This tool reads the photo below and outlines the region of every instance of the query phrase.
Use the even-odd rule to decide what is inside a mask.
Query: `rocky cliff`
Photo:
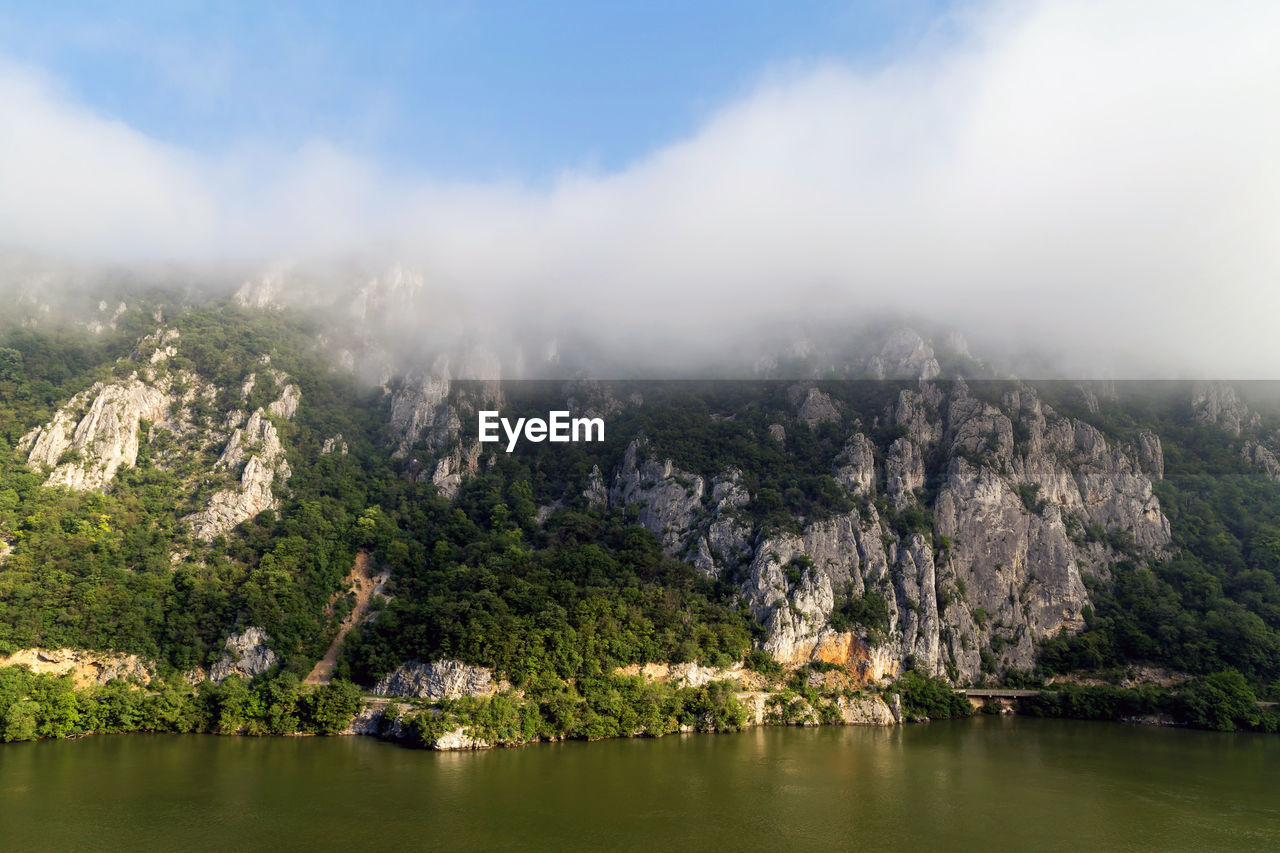
[[[27,454],[27,463],[34,469],[48,472],[46,486],[60,486],[81,491],[106,488],[120,469],[135,466],[138,457],[140,426],[149,423],[148,434],[156,428],[182,434],[191,428],[190,418],[184,418],[183,408],[200,396],[209,397],[217,393],[188,371],[167,371],[163,363],[177,352],[175,345],[179,336],[176,330],[162,329],[140,340],[130,360],[147,364],[141,371],[132,371],[127,378],[107,383],[101,382],[78,394],[57,411],[52,421],[27,433],[18,444],[19,451]]]
[[[976,681],[985,673],[1032,667],[1038,640],[1062,629],[1079,630],[1089,598],[1084,576],[1107,577],[1110,564],[1128,552],[1159,556],[1170,543],[1170,530],[1151,485],[1164,469],[1159,437],[1146,430],[1124,447],[1081,420],[1060,415],[1029,386],[1012,384],[992,400],[976,397],[964,382],[938,383],[921,380],[872,416],[874,429],[893,438],[878,448],[862,430],[852,432],[832,464],[832,476],[854,501],[855,509],[778,532],[753,528],[738,510],[752,499],[732,468],[708,480],[654,454],[645,439],[629,444],[609,494],[610,503],[635,505],[639,521],[659,536],[668,554],[684,556],[711,575],[734,577],[765,632],[763,647],[784,663],[828,660],[876,682],[910,663],[961,684]],[[792,392],[795,420],[806,425],[839,418],[835,405],[810,387]]]
[[[240,408],[217,409],[223,390],[190,370],[173,368],[168,364],[182,350],[179,331],[162,327],[139,340],[126,362],[144,365],[118,381],[96,383],[61,406],[50,422],[27,433],[17,445],[31,468],[48,473],[45,485],[83,491],[108,489],[119,471],[136,466],[142,446],[159,448],[152,462],[161,467],[191,468],[191,463],[212,449],[219,453],[211,472],[227,481],[227,488],[215,490],[203,502],[203,507],[185,518],[194,538],[208,542],[261,512],[279,506],[276,490],[284,487],[292,473],[275,423],[293,418],[301,401],[301,391],[286,373],[272,368],[266,356],[239,387],[240,403],[245,403],[258,387],[276,388],[279,397],[247,415]],[[196,492],[193,473],[190,492]]]
[[[219,684],[233,673],[249,679],[266,672],[278,662],[278,658],[269,646],[271,639],[261,627],[250,627],[227,637],[221,657],[208,672],[208,680]]]
[[[484,695],[495,692],[500,687],[489,670],[479,667],[471,666],[455,660],[442,660],[429,663],[414,661],[407,662],[385,676],[373,689],[373,694],[385,696],[426,698],[435,700]]]

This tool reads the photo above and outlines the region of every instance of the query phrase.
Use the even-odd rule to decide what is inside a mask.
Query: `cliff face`
[[[235,428],[215,466],[215,470],[239,474],[238,482],[234,487],[217,491],[210,497],[206,507],[186,518],[194,537],[207,542],[227,533],[241,523],[279,505],[272,485],[278,481],[283,487],[292,473],[275,426],[259,407],[249,418],[243,428]],[[296,386],[288,385],[279,401],[272,403],[270,407],[273,412],[288,412],[290,416],[296,408]],[[232,415],[230,423],[236,422],[243,415],[237,412]],[[283,404],[293,391],[292,407]]]
[[[428,698],[435,700],[485,695],[495,692],[499,689],[489,670],[465,664],[455,660],[443,660],[430,663],[412,661],[405,663],[379,681],[372,693],[383,696]]]
[[[120,469],[135,466],[139,451],[139,429],[144,421],[174,434],[186,431],[191,425],[183,416],[183,407],[201,396],[217,393],[187,371],[167,371],[163,362],[176,353],[177,330],[161,330],[140,340],[132,358],[150,365],[120,381],[96,384],[75,396],[56,412],[52,421],[27,433],[18,444],[19,452],[27,453],[27,463],[34,469],[48,472],[46,486],[60,486],[80,491],[104,489]]]
[[[130,361],[145,365],[124,379],[107,383],[100,382],[69,399],[46,425],[29,431],[17,445],[32,469],[47,472],[46,486],[58,486],[80,491],[106,490],[120,471],[136,466],[144,444],[167,448],[153,462],[159,466],[184,465],[203,454],[221,448],[211,472],[221,475],[229,487],[212,492],[201,509],[184,518],[196,540],[210,541],[268,509],[279,506],[275,490],[284,487],[292,473],[274,419],[284,421],[295,417],[302,394],[287,374],[270,367],[265,356],[258,371],[249,374],[238,391],[241,403],[247,402],[255,389],[270,381],[279,397],[249,414],[235,407],[220,413],[215,406],[223,390],[190,371],[171,368],[167,363],[180,352],[181,340],[177,330],[161,328],[140,340],[130,355]]]
[[[266,672],[279,661],[269,645],[271,638],[260,627],[249,627],[240,632],[229,635],[225,642],[222,656],[209,671],[208,678],[215,683],[220,683],[233,673],[249,679]]]
[[[121,467],[132,467],[136,462],[139,447],[138,432],[143,419],[163,423],[173,399],[166,391],[132,378],[124,382],[106,385],[99,383],[75,397],[57,413],[49,424],[26,435],[19,444],[19,450],[28,452],[28,465],[50,472],[45,484],[83,491],[105,488]]]
[[[410,458],[410,472],[419,480],[433,483],[445,497],[454,497],[463,479],[478,472],[481,448],[474,429],[464,431],[463,422],[475,423],[479,409],[500,409],[503,402],[498,382],[472,383],[459,388],[450,380],[451,366],[447,359],[438,359],[429,373],[407,377],[392,393],[390,423],[396,441],[392,456],[398,459]],[[473,353],[462,365],[464,372],[472,374],[485,370],[487,364],[496,371],[496,363],[486,352]],[[435,458],[431,463],[420,462],[413,450],[419,448],[424,457]]]
[[[1151,485],[1164,469],[1160,439],[1144,431],[1130,447],[1115,446],[1090,424],[1058,414],[1028,386],[1015,386],[999,399],[979,400],[961,380],[945,385],[925,381],[904,390],[877,415],[877,428],[898,433],[886,447],[876,448],[864,432],[853,432],[833,464],[832,474],[858,508],[786,531],[755,533],[736,511],[752,499],[732,469],[708,481],[654,455],[645,440],[632,441],[616,474],[609,501],[637,505],[639,521],[659,536],[668,554],[685,557],[710,575],[735,577],[752,611],[766,629],[763,646],[782,662],[826,661],[840,664],[870,682],[892,675],[909,662],[958,683],[974,681],[985,671],[1032,667],[1036,641],[1061,629],[1078,630],[1090,598],[1082,578],[1090,574],[1105,579],[1112,563],[1130,549],[1141,555],[1159,555],[1170,545],[1170,530]],[[869,601],[883,607],[883,623],[846,626],[839,611]],[[802,389],[793,395],[798,421],[834,410],[831,404]]]
[[[70,649],[52,649],[30,648],[20,650],[8,656],[0,656],[0,667],[23,666],[38,674],[72,675],[78,687],[106,684],[116,678],[134,679],[144,684],[149,683],[156,675],[154,666],[136,655],[131,655]]]

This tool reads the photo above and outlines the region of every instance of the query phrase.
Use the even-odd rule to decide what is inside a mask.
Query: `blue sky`
[[[1246,376],[1280,371],[1272,326],[1280,308],[1275,223],[1280,221],[1280,4],[1273,0],[1006,0],[816,2],[484,3],[126,3],[127,15],[84,3],[0,3],[0,264],[8,251],[87,264],[158,261],[254,268],[354,256],[374,267],[404,262],[457,301],[481,300],[487,313],[573,310],[583,323],[625,335],[682,322],[695,337],[712,325],[745,327],[799,312],[926,312],[981,335],[1015,337],[1076,352],[1123,348],[1129,361],[1167,361],[1172,342],[1208,374]]]
[[[0,53],[53,75],[68,97],[163,141],[209,155],[243,144],[288,150],[317,137],[391,168],[443,179],[517,178],[541,183],[565,168],[611,171],[675,139],[691,134],[714,110],[748,92],[763,79],[831,61],[872,68],[940,24],[942,4],[931,0],[814,0],[798,3],[751,0],[692,2],[461,2],[254,2],[10,3],[0,11]]]

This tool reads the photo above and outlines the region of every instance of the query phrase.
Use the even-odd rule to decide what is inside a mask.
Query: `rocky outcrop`
[[[489,743],[481,739],[473,737],[465,727],[459,727],[442,735],[429,745],[429,748],[442,751],[455,750],[485,749],[490,747]]]
[[[736,469],[729,469],[712,479],[710,510],[705,515],[706,533],[696,541],[693,564],[707,575],[715,575],[724,569],[739,566],[751,557],[753,546],[752,527],[745,522],[741,513],[752,498],[743,485],[741,472]]]
[[[146,686],[156,675],[154,665],[138,656],[63,648],[55,649],[27,648],[0,659],[0,667],[25,666],[35,674],[71,675],[79,687],[104,684],[117,678],[135,680]]]
[[[447,377],[429,374],[406,382],[392,397],[391,426],[398,438],[398,444],[393,454],[394,458],[405,458],[411,449],[428,431],[446,436],[457,431],[457,414],[446,404],[452,384]]]
[[[1149,430],[1141,430],[1136,437],[1136,457],[1139,467],[1144,474],[1153,481],[1163,480],[1164,475],[1164,461],[1162,444],[1158,435]]]
[[[393,703],[388,700],[366,700],[365,702],[346,728],[338,733],[344,735],[355,735],[378,736],[383,734],[384,730],[391,721],[399,718],[403,712],[404,706]]]
[[[869,438],[861,433],[854,433],[833,463],[832,475],[836,482],[858,495],[869,496],[874,495],[876,475],[873,445]]]
[[[219,661],[213,665],[208,674],[209,681],[220,683],[232,674],[237,674],[248,680],[266,672],[278,662],[278,658],[269,646],[270,638],[261,627],[249,627],[240,632],[229,635],[225,641],[223,654]]]
[[[674,684],[681,687],[701,687],[711,682],[725,680],[742,681],[749,673],[740,662],[728,668],[720,668],[703,666],[693,662],[684,663],[648,663],[643,665],[635,664],[616,670],[621,675],[632,677],[642,677],[649,681]]]
[[[337,452],[341,455],[348,455],[348,444],[344,439],[342,434],[339,433],[334,436],[327,438],[323,443],[321,450],[321,455],[326,455]]]
[[[239,474],[237,486],[214,492],[204,509],[185,518],[194,537],[205,542],[228,533],[238,525],[279,504],[272,485],[286,483],[292,474],[277,429],[261,408],[249,417],[244,427],[235,429],[215,465],[215,469]],[[297,402],[295,398],[287,409],[296,410]]]
[[[1242,451],[1242,456],[1249,462],[1264,472],[1269,479],[1280,483],[1280,461],[1272,451],[1259,443],[1250,441],[1246,443]]]
[[[933,379],[942,372],[932,347],[914,330],[907,328],[900,328],[891,333],[879,352],[868,361],[868,372],[871,377],[877,379],[911,378],[925,380]]]
[[[1127,448],[1110,443],[1094,426],[1056,414],[1030,387],[1014,385],[997,401],[972,397],[963,381],[945,391],[928,382],[902,390],[878,420],[900,431],[884,450],[884,488],[891,512],[886,518],[870,500],[877,482],[874,446],[862,432],[855,432],[831,465],[838,483],[864,499],[854,510],[759,539],[739,511],[750,500],[736,471],[718,477],[709,497],[706,479],[681,471],[670,461],[652,459],[644,441],[633,441],[619,470],[610,501],[637,505],[640,521],[662,539],[665,550],[718,577],[737,569],[742,593],[765,630],[762,646],[779,660],[792,665],[821,660],[841,665],[858,684],[894,676],[907,662],[961,684],[981,679],[984,666],[1026,669],[1033,664],[1037,640],[1062,628],[1078,630],[1089,599],[1083,575],[1107,578],[1110,564],[1128,549],[1139,555],[1159,556],[1170,546],[1169,525],[1152,490],[1152,478],[1163,475],[1163,452],[1157,435],[1143,431]],[[874,623],[833,628],[833,614],[844,609]]]
[[[885,491],[894,509],[901,511],[914,501],[914,491],[922,488],[925,482],[925,470],[923,453],[916,443],[904,437],[895,440],[888,450],[885,462]]]
[[[812,429],[825,422],[839,422],[841,418],[839,411],[829,396],[813,386],[798,386],[792,389],[791,395],[793,402],[798,400],[797,413],[797,419]]]
[[[586,487],[581,494],[586,501],[589,508],[598,511],[606,511],[609,504],[609,494],[601,471],[598,465],[594,465],[588,479]]]
[[[141,381],[136,376],[128,381],[108,384],[98,383],[77,395],[56,413],[51,422],[26,434],[18,444],[19,452],[27,452],[27,462],[33,469],[51,472],[44,484],[83,491],[105,488],[121,468],[135,466],[139,449],[139,426],[142,421],[164,422],[174,399],[164,391]]]
[[[706,483],[702,477],[677,469],[671,461],[651,458],[648,442],[643,439],[635,439],[629,445],[610,494],[611,505],[635,504],[639,510],[639,522],[657,535],[670,556],[682,551],[700,513]]]
[[[1241,399],[1232,385],[1226,383],[1215,382],[1199,384],[1193,394],[1191,403],[1193,419],[1197,425],[1203,426],[1212,425],[1219,427],[1235,436],[1239,436],[1244,428],[1256,429],[1260,421],[1259,416],[1251,411]]]
[[[293,384],[286,384],[281,391],[280,397],[268,406],[268,413],[274,417],[284,419],[292,419],[296,411],[301,398],[300,388]]]
[[[284,372],[267,368],[270,359],[264,355],[260,363],[280,390],[279,398],[245,419],[244,411],[210,413],[220,390],[197,375],[167,364],[177,353],[180,340],[177,330],[161,328],[139,340],[129,358],[147,365],[124,380],[97,384],[74,397],[57,412],[50,423],[27,434],[19,445],[33,468],[49,472],[46,484],[81,490],[106,489],[119,470],[137,465],[143,442],[152,449],[151,464],[161,468],[187,464],[193,455],[215,449],[226,439],[213,470],[226,472],[237,481],[234,487],[214,492],[204,503],[204,507],[185,519],[196,539],[209,541],[278,503],[272,487],[286,483],[291,473],[280,438],[268,416],[284,419],[294,417],[302,395]],[[251,374],[242,382],[241,397],[245,401],[259,383],[259,374]]]
[[[457,494],[463,480],[479,472],[481,448],[478,442],[472,441],[465,444],[459,444],[441,456],[436,465],[431,477],[431,481],[444,497],[451,499]]]
[[[842,721],[845,725],[874,726],[892,726],[901,722],[900,698],[895,693],[892,698],[894,705],[887,703],[880,696],[867,696],[837,697],[836,702]]]
[[[416,479],[433,483],[447,499],[454,497],[463,480],[479,472],[481,447],[474,429],[463,430],[464,420],[474,425],[477,414],[482,409],[501,410],[503,402],[501,387],[496,381],[455,382],[449,379],[451,369],[449,359],[439,358],[428,373],[406,379],[393,394],[391,422],[397,440],[393,458],[408,458],[415,447],[425,452],[426,456],[421,462],[416,457],[410,461],[410,472]],[[491,353],[477,350],[464,359],[459,369],[473,376],[487,369],[499,370]]]
[[[423,663],[419,661],[409,661],[383,677],[372,690],[375,695],[425,698],[434,700],[486,695],[496,692],[499,688],[499,683],[495,682],[491,672],[485,668],[468,665],[455,660],[442,660],[432,663]]]
[[[629,444],[609,495],[609,506],[633,505],[637,508],[640,523],[660,537],[667,555],[682,556],[702,571],[713,575],[744,562],[752,552],[751,527],[742,520],[739,512],[751,499],[741,481],[741,472],[730,468],[707,483],[705,478],[679,469],[669,460],[658,460],[652,457],[648,442],[640,437]]]

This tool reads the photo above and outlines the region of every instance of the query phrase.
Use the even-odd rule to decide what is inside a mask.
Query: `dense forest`
[[[426,743],[450,726],[465,724],[496,742],[741,727],[745,712],[724,682],[686,689],[618,674],[627,664],[694,662],[719,669],[744,660],[778,695],[773,718],[786,723],[793,707],[833,720],[835,695],[815,692],[807,669],[786,671],[759,649],[763,628],[744,603],[733,571],[714,578],[663,552],[658,536],[638,524],[635,506],[593,507],[581,491],[592,469],[611,472],[634,436],[645,436],[656,453],[705,478],[735,468],[750,499],[740,513],[755,538],[870,506],[901,537],[920,532],[943,554],[927,509],[948,469],[941,454],[924,459],[926,477],[913,508],[897,512],[882,498],[855,497],[833,480],[832,466],[854,424],[870,436],[879,460],[903,431],[876,418],[905,385],[893,382],[831,382],[821,385],[847,414],[843,422],[797,423],[787,383],[614,383],[609,393],[645,403],[617,407],[604,443],[574,445],[525,444],[513,455],[490,451],[451,499],[392,454],[389,395],[339,369],[317,343],[324,331],[306,317],[215,302],[192,307],[164,294],[149,294],[108,331],[91,335],[71,328],[0,326],[0,657],[30,647],[68,647],[137,654],[158,667],[153,684],[72,690],[70,679],[0,669],[0,723],[7,741],[98,731],[332,732],[359,707],[359,692],[405,661],[449,658],[489,668],[510,687],[494,697],[439,703],[409,716],[409,737]],[[1024,713],[1116,719],[1160,712],[1202,727],[1275,729],[1275,714],[1255,701],[1280,698],[1280,487],[1242,459],[1239,435],[1192,423],[1176,392],[1126,393],[1090,416],[1117,441],[1149,428],[1164,438],[1165,476],[1154,485],[1173,532],[1173,547],[1162,559],[1145,558],[1112,531],[1085,530],[1123,553],[1106,577],[1090,577],[1084,631],[1044,638],[1035,671],[1002,673],[1008,684],[1041,685],[1054,676],[1114,685],[1067,688],[1024,703]],[[218,392],[190,403],[197,423],[233,408],[263,408],[280,390],[270,377],[245,385],[264,358],[299,387],[304,402],[293,419],[275,418],[293,476],[276,491],[280,504],[208,543],[196,541],[183,521],[219,484],[216,447],[189,452],[142,423],[137,460],[102,490],[49,489],[16,449],[22,437],[95,382],[120,381],[149,368],[200,378]],[[332,687],[311,692],[300,685],[350,609],[342,581],[362,549],[392,576],[373,619],[347,635]],[[228,633],[250,625],[266,629],[280,665],[249,683],[236,677],[192,690],[181,674],[216,663]],[[908,667],[895,688],[911,718],[969,713],[946,682]],[[884,599],[872,592],[835,603],[830,622],[875,643],[889,629]],[[544,414],[564,392],[555,383],[521,383],[508,387],[510,416]],[[179,352],[160,368],[151,368],[136,342],[156,330],[157,311],[181,334]],[[1159,666],[1191,679],[1165,692],[1117,687],[1136,666]],[[1068,413],[1075,404],[1064,390],[1045,385],[1040,394]],[[974,383],[974,393],[999,399],[1000,385]],[[780,441],[759,439],[780,421],[788,424]],[[345,453],[320,452],[331,437],[342,436]],[[1034,510],[1039,497],[1029,486],[1022,500]],[[439,452],[423,443],[414,455]]]

